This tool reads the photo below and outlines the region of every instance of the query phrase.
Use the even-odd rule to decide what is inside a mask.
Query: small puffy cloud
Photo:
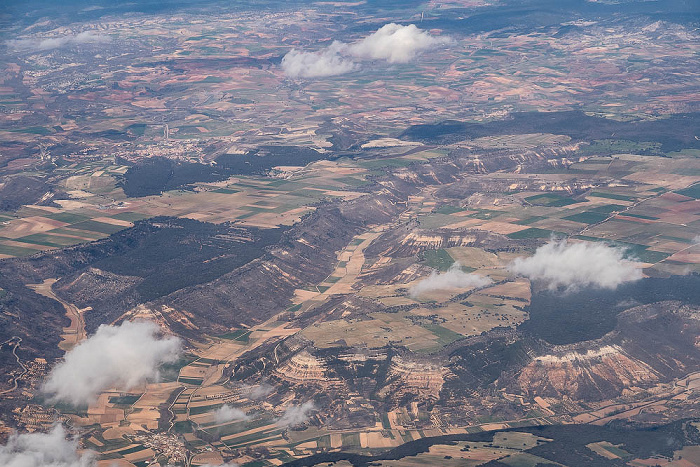
[[[335,41],[329,46],[316,52],[306,52],[294,49],[289,52],[283,57],[281,65],[286,75],[293,78],[311,78],[338,75],[350,72],[360,68],[355,59],[382,60],[392,63],[406,63],[414,59],[420,54],[424,52],[452,42],[449,37],[435,37],[412,24],[407,26],[391,23],[385,25],[375,32],[363,39],[351,44]]]
[[[621,301],[616,304],[615,307],[618,308],[627,309],[641,305],[641,303],[633,298],[629,298]]]
[[[97,34],[91,31],[86,31],[73,35],[67,35],[53,38],[35,39],[25,39],[11,40],[7,42],[9,47],[22,51],[43,51],[55,49],[71,45],[93,43],[91,44],[102,43],[106,43],[112,40],[109,36]]]
[[[110,388],[126,390],[148,381],[156,380],[159,375],[158,369],[161,364],[177,360],[181,347],[181,341],[173,336],[160,337],[160,327],[150,322],[125,322],[120,326],[101,325],[94,334],[68,352],[63,361],[55,366],[48,376],[43,389],[56,401],[61,401],[76,405],[92,402],[103,391]]]
[[[579,242],[575,243],[569,243],[565,240],[553,240],[538,248],[533,256],[526,258],[518,258],[512,262],[509,268],[512,272],[522,275],[532,280],[545,282],[550,290],[564,289],[568,291],[574,291],[584,287],[595,287],[611,289],[617,288],[620,284],[641,279],[642,274],[633,261],[625,258],[625,250],[600,243]]]
[[[375,60],[385,60],[391,63],[407,63],[423,52],[436,48],[449,42],[449,38],[431,36],[428,32],[420,29],[413,24],[405,26],[394,23],[388,23],[369,36],[355,43],[351,44],[348,48],[351,55],[360,58]]]
[[[329,47],[317,52],[306,52],[294,49],[287,53],[283,58],[281,64],[282,68],[287,76],[295,78],[299,77],[306,78],[322,77],[343,74],[354,70],[357,66],[353,61],[342,56],[341,52],[345,45],[335,40]]]
[[[458,288],[462,289],[485,286],[493,282],[489,278],[475,274],[462,272],[460,263],[456,262],[444,273],[439,273],[434,270],[428,278],[422,280],[412,287],[409,292],[411,297],[416,298],[426,293],[438,290],[453,289]]]
[[[248,387],[248,398],[255,400],[263,399],[274,391],[274,389],[271,385],[263,383],[263,384],[256,386],[252,386]]]
[[[280,426],[295,426],[303,423],[307,421],[311,412],[315,409],[315,405],[311,400],[299,406],[290,405],[285,408],[285,411],[281,418],[276,423]]]
[[[220,424],[227,423],[233,421],[240,421],[249,420],[250,418],[243,410],[233,407],[227,404],[220,407],[213,413],[216,424]]]
[[[700,244],[700,235],[697,235],[690,241],[694,244]]]
[[[0,446],[0,464],[4,467],[92,467],[96,464],[92,453],[88,452],[79,454],[77,450],[77,441],[66,439],[66,433],[62,425],[57,425],[48,433],[28,433],[11,435],[6,445]]]
[[[254,385],[242,384],[238,385],[241,395],[250,399],[255,400],[259,400],[263,399],[273,392],[274,392],[274,387],[267,383],[262,383],[258,385]]]

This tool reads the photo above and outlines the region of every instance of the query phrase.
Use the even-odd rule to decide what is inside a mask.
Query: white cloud
[[[636,300],[632,298],[628,298],[619,302],[615,305],[616,308],[620,308],[627,309],[641,305],[641,303]]]
[[[563,288],[568,291],[572,291],[591,286],[601,288],[614,289],[623,283],[642,279],[642,274],[633,261],[625,258],[625,249],[614,247],[601,243],[578,242],[569,244],[566,240],[551,240],[547,244],[538,248],[533,256],[526,258],[518,258],[512,262],[509,268],[512,272],[525,276],[532,280],[545,282],[550,290]]]
[[[125,322],[120,326],[100,326],[94,334],[68,352],[63,361],[55,366],[48,376],[43,389],[57,401],[62,401],[77,405],[91,402],[103,391],[110,388],[127,390],[147,381],[155,380],[159,377],[158,367],[163,363],[176,361],[179,355],[181,346],[180,340],[173,336],[159,337],[160,328],[156,324],[149,322]]]
[[[219,424],[227,423],[233,421],[238,421],[249,420],[250,418],[243,410],[233,407],[229,405],[223,405],[213,413],[216,423]]]
[[[412,60],[420,53],[436,48],[449,42],[449,38],[432,36],[426,31],[420,29],[413,24],[405,26],[393,23],[388,23],[369,36],[349,46],[349,53],[355,57],[374,60],[385,60],[391,63],[406,63]]]
[[[322,77],[343,74],[354,70],[357,66],[353,61],[342,56],[341,52],[345,45],[335,40],[330,46],[317,52],[305,52],[295,49],[292,50],[285,55],[282,60],[281,65],[286,75],[294,78],[298,77],[305,78]]]
[[[489,278],[475,274],[462,272],[460,263],[456,262],[446,272],[441,274],[434,270],[429,277],[420,281],[410,289],[410,296],[414,298],[432,291],[458,288],[462,289],[485,286],[493,282]]]
[[[310,414],[315,408],[315,404],[311,401],[310,401],[302,404],[303,405],[297,406],[291,405],[286,407],[283,415],[276,423],[281,426],[293,426],[301,424],[308,420]]]
[[[694,244],[700,244],[700,235],[697,235],[690,241]]]
[[[0,446],[0,464],[4,467],[92,467],[96,464],[92,453],[88,452],[80,454],[77,451],[77,441],[66,439],[66,434],[62,425],[57,425],[48,433],[28,433],[11,435],[6,445]]]
[[[73,35],[67,35],[58,37],[41,39],[20,39],[7,41],[8,46],[15,49],[23,51],[41,51],[50,50],[70,45],[93,43],[106,43],[112,40],[109,36],[96,34],[91,31],[86,31]]]
[[[308,78],[338,75],[350,72],[360,67],[353,59],[383,60],[389,63],[406,63],[414,59],[421,53],[452,42],[449,37],[435,37],[412,24],[405,26],[393,23],[389,23],[367,37],[352,44],[346,44],[336,40],[329,46],[316,52],[306,52],[294,49],[285,55],[282,60],[282,68],[287,76],[295,78],[299,77]]]
[[[262,399],[273,392],[274,388],[270,385],[264,383],[258,386],[247,386],[248,394],[248,398],[255,400]]]

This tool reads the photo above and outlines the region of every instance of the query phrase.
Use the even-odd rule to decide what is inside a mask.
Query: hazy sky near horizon
[[[0,3],[0,35],[6,30],[29,26],[41,20],[60,20],[74,23],[96,21],[105,16],[129,14],[164,14],[180,12],[190,12],[194,14],[206,14],[209,9],[214,14],[262,9],[269,10],[284,10],[322,7],[312,0],[142,0],[135,1],[121,0],[66,0],[58,2],[51,0],[8,0]],[[557,22],[568,14],[581,18],[592,15],[607,17],[614,14],[631,15],[645,15],[650,18],[682,22],[697,22],[700,18],[700,10],[697,6],[697,0],[635,0],[609,1],[571,0],[504,0],[492,5],[487,4],[476,9],[463,9],[467,13],[475,11],[487,15],[482,18],[468,14],[457,20],[453,19],[439,27],[455,28],[455,32],[468,29],[492,30],[518,22],[520,17],[537,16],[539,27],[549,21]],[[420,14],[426,3],[418,0],[384,0],[367,2],[357,5],[350,1],[353,11],[366,14],[381,13],[387,22],[409,22],[413,14]],[[435,21],[435,17],[454,16],[448,9],[444,13],[439,10],[427,11],[426,18]],[[495,18],[490,13],[512,9],[510,14],[500,19]]]

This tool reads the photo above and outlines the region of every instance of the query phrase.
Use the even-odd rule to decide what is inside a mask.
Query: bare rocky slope
[[[554,346],[539,354],[512,376],[498,382],[510,390],[531,396],[562,398],[566,397],[576,400],[591,401],[607,399],[621,395],[627,387],[647,387],[672,380],[700,370],[700,308],[683,305],[679,302],[668,301],[632,308],[619,315],[616,329],[597,340],[562,346]]]

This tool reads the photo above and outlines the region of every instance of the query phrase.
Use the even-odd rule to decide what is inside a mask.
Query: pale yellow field
[[[475,247],[453,247],[446,250],[452,258],[463,266],[471,267],[476,269],[497,267],[501,265],[498,257],[494,254]]]
[[[134,425],[141,427],[145,426],[149,429],[156,429],[158,426],[158,419],[160,415],[158,408],[161,404],[165,404],[172,392],[183,385],[176,382],[168,383],[154,383],[146,385],[146,391],[136,403],[132,406],[134,410],[127,415],[127,420]]]
[[[433,333],[402,318],[402,314],[375,313],[369,316],[373,319],[362,321],[356,320],[350,321],[344,320],[330,321],[312,325],[301,332],[303,336],[313,341],[318,348],[326,348],[336,346],[342,339],[347,345],[356,346],[381,347],[391,342],[403,345],[413,350],[427,349],[433,347],[437,338]]]

